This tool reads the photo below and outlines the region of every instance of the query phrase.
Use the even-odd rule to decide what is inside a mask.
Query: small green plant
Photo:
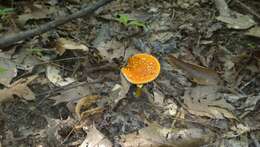
[[[36,55],[42,57],[43,56],[43,52],[42,54],[43,50],[40,48],[31,48],[26,50],[32,54],[32,55]]]
[[[116,20],[126,26],[128,25],[129,21],[129,16],[128,15],[118,14],[118,18],[116,18]]]
[[[130,26],[137,27],[146,28],[146,26],[144,22],[136,20],[132,20],[134,21],[131,21],[127,24]]]
[[[2,74],[8,70],[2,67],[0,67],[0,74]]]
[[[138,20],[134,19],[130,19],[128,15],[120,14],[118,14],[118,18],[116,18],[117,21],[121,23],[125,26],[127,27],[129,26],[136,27],[140,27],[144,29],[145,29],[147,28],[145,24],[145,22]]]
[[[255,49],[256,47],[256,45],[251,43],[248,43],[247,46],[252,49]]]
[[[0,8],[0,16],[3,16],[14,12],[16,10],[13,8]]]

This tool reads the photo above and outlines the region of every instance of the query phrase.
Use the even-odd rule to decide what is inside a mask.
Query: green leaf
[[[0,16],[12,13],[16,10],[13,8],[0,8]]]
[[[130,21],[128,24],[129,26],[138,27],[142,27],[144,30],[146,27],[146,26],[144,22],[137,20],[132,20],[134,21]]]
[[[2,74],[8,70],[2,67],[0,67],[0,74]]]
[[[117,21],[125,25],[126,27],[128,25],[129,17],[128,15],[121,14],[117,15],[120,17],[115,19],[117,20]]]
[[[42,55],[43,57],[42,51],[44,51],[40,48],[31,48],[26,50],[30,52],[30,53],[41,57]]]

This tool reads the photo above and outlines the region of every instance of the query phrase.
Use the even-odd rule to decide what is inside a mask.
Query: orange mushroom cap
[[[122,73],[130,83],[136,84],[141,85],[139,84],[144,84],[152,81],[157,78],[160,72],[160,64],[158,60],[153,56],[149,54],[145,53],[138,53],[140,54],[136,54],[128,59],[128,63],[127,66],[123,67],[121,70]]]

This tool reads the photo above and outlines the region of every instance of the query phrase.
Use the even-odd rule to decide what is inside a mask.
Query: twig
[[[258,17],[256,18],[260,20],[260,15],[249,7],[245,4],[243,3],[239,0],[233,0],[244,8],[250,13],[256,17]]]
[[[81,10],[71,15],[62,17],[50,22],[42,25],[34,29],[21,32],[17,33],[18,34],[13,34],[6,36],[0,38],[0,48],[8,47],[16,42],[38,35],[39,35],[57,27],[66,23],[67,22],[77,18],[79,18],[90,14],[97,10],[99,8],[113,1],[114,0],[99,0],[96,4],[92,5]]]

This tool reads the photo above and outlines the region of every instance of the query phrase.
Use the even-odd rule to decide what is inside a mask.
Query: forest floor
[[[256,0],[142,0],[125,1],[121,0],[115,0],[100,8],[92,14],[70,21],[46,32],[11,44],[6,47],[1,47],[0,54],[0,147],[72,147],[77,146],[84,147],[111,146],[136,147],[161,146],[184,147],[219,147],[259,147],[260,133],[260,111],[259,107],[260,95],[260,2]],[[5,36],[27,30],[31,30],[63,16],[68,16],[96,2],[91,0],[19,0],[8,1],[0,0],[0,41]],[[151,54],[159,60],[161,68],[160,74],[157,79],[144,85],[140,97],[135,94],[136,86],[128,82],[119,69],[127,65],[128,58],[137,53],[146,53]],[[173,60],[170,54],[178,58]]]

